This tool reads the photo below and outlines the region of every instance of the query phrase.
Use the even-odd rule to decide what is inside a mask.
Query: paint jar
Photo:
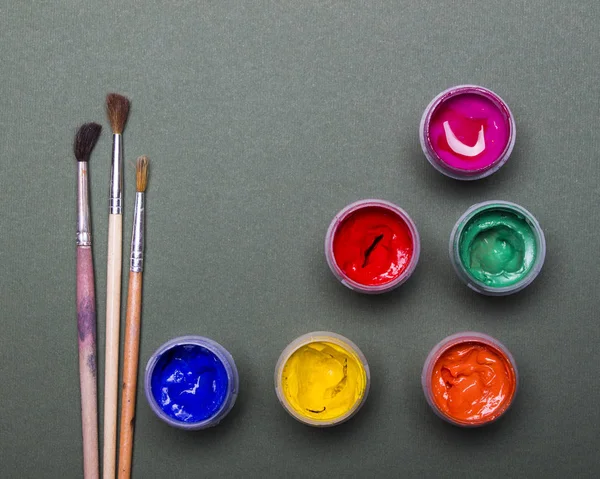
[[[439,417],[456,426],[469,427],[478,427],[492,423],[505,414],[515,399],[518,387],[518,372],[513,356],[503,344],[486,334],[474,332],[463,332],[449,336],[436,345],[429,354],[424,365],[421,378],[422,386],[428,404]]]
[[[375,294],[387,292],[403,284],[411,275],[415,269],[419,259],[420,249],[420,239],[415,223],[403,209],[387,201],[376,199],[364,199],[348,205],[335,216],[329,226],[325,239],[325,255],[328,266],[339,281],[347,287],[360,293]]]
[[[150,358],[147,364],[145,374],[145,394],[150,407],[159,418],[173,427],[189,430],[205,429],[217,425],[231,410],[237,398],[239,387],[238,371],[231,355],[225,348],[213,340],[199,336],[184,336],[175,338],[162,345]]]
[[[497,171],[508,159],[513,149],[516,136],[516,129],[514,117],[506,103],[497,94],[486,88],[474,85],[462,85],[447,89],[435,97],[425,109],[420,125],[420,141],[423,152],[432,166],[445,175],[458,180],[474,180],[486,177]]]
[[[312,332],[299,337],[287,346],[281,354],[275,368],[275,390],[280,403],[291,416],[308,426],[327,427],[341,424],[355,415],[367,399],[370,383],[370,373],[366,358],[357,346],[347,338],[331,332]]]
[[[457,221],[450,236],[450,258],[456,272],[461,280],[477,293],[493,296],[508,295],[522,290],[534,280],[541,270],[545,259],[546,247],[544,234],[538,222],[532,214],[524,208],[514,203],[499,201],[488,201],[471,206]]]

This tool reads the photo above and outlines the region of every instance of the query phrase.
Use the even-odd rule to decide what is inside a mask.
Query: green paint
[[[460,260],[467,273],[475,279],[493,288],[499,288],[513,285],[526,278],[533,266],[537,253],[537,244],[534,229],[523,215],[506,207],[490,205],[475,213],[467,222],[461,231],[458,245]]]

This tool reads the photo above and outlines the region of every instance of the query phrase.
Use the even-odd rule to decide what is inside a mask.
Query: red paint
[[[485,344],[471,341],[452,346],[439,357],[434,366],[432,377],[432,396],[440,411],[454,420],[465,424],[478,425],[494,420],[508,408],[515,394],[517,381],[514,369],[510,361],[506,355],[497,349]]]
[[[349,214],[342,222],[334,233],[333,246],[333,253],[335,261],[341,270],[351,279],[358,283],[369,286],[382,285],[390,282],[399,277],[407,268],[413,255],[414,247],[414,241],[408,225],[398,214],[386,208],[377,206],[370,206],[356,210]]]

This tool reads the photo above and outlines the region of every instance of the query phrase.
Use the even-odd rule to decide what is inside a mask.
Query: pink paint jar
[[[432,166],[445,175],[458,180],[474,180],[486,177],[498,170],[508,159],[513,149],[516,136],[515,120],[506,102],[491,90],[475,85],[462,85],[447,89],[435,97],[425,110],[420,123],[420,141],[423,152]]]

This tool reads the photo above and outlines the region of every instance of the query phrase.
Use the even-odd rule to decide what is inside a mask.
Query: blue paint
[[[210,350],[200,345],[178,345],[164,352],[159,359],[152,373],[151,384],[152,395],[161,409],[169,416],[175,420],[190,423],[200,422],[209,418],[219,411],[227,397],[228,391],[228,376],[224,365],[218,357]]]

